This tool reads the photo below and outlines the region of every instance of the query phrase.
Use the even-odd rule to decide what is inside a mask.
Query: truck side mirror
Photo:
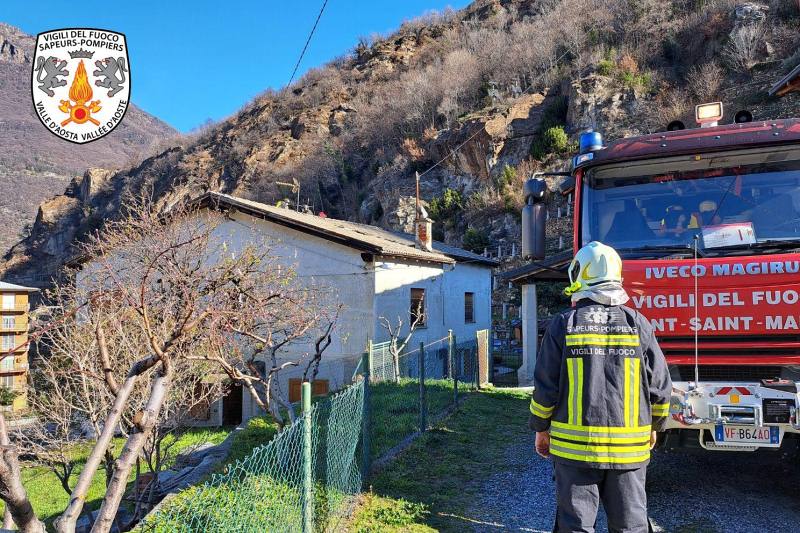
[[[522,257],[540,260],[545,258],[545,231],[546,219],[545,202],[548,190],[545,181],[540,178],[530,178],[524,184],[523,190],[525,199],[525,205],[522,210]]]

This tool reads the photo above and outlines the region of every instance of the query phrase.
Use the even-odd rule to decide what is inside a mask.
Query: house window
[[[2,309],[15,309],[15,294],[2,294]]]
[[[416,323],[416,327],[423,327],[426,325],[425,306],[425,290],[421,288],[411,288],[410,305],[410,319],[412,325]]]
[[[15,318],[12,316],[6,316],[2,317],[2,328],[5,329],[13,329],[15,326]]]
[[[0,376],[0,388],[5,388],[11,390],[14,388],[14,375],[6,375],[4,376]]]
[[[15,336],[12,334],[2,334],[2,344],[0,345],[3,350],[9,350],[15,348]]]
[[[14,370],[14,356],[7,356],[2,358],[2,361],[0,361],[0,371],[7,372]]]
[[[465,323],[475,323],[474,312],[474,292],[464,292],[464,317]]]

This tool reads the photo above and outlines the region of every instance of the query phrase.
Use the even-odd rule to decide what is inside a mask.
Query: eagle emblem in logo
[[[121,123],[129,104],[130,90],[130,69],[126,39],[123,34],[108,30],[85,28],[67,28],[37,34],[35,55],[33,62],[31,89],[34,109],[41,122],[54,134],[68,141],[81,144],[99,139],[111,132]]]

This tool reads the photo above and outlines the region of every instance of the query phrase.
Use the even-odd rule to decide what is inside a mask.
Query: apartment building
[[[0,399],[5,405],[0,405],[0,409],[18,412],[25,409],[27,405],[26,387],[28,367],[28,347],[29,307],[29,294],[39,289],[12,284],[0,281],[0,358]],[[17,394],[10,405],[7,404],[9,395],[5,391],[12,391]]]

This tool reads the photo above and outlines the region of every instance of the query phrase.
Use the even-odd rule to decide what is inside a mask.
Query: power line
[[[294,68],[287,86],[291,85],[299,67],[317,27],[326,6],[329,0],[324,0],[324,1],[313,26],[309,34],[307,39]]]

